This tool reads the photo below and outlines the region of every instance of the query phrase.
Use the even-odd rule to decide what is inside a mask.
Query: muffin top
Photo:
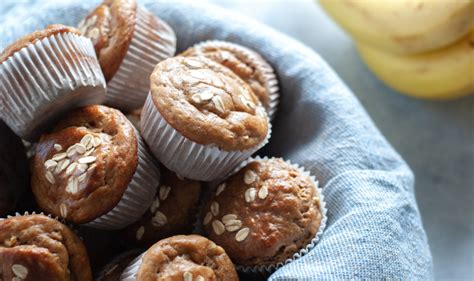
[[[2,262],[0,268],[3,268],[2,280],[22,280],[31,281],[38,280],[38,276],[41,276],[41,280],[62,280],[83,281],[92,280],[92,275],[86,250],[80,239],[69,229],[64,225],[54,219],[41,215],[27,215],[12,217],[0,221],[0,259]]]
[[[32,190],[40,207],[46,211],[76,223],[86,223],[106,213],[118,204],[138,165],[137,140],[133,126],[122,113],[114,109],[98,105],[81,108],[73,111],[62,120],[51,133],[42,135],[36,149],[36,153],[32,160]]]
[[[181,54],[183,56],[204,56],[227,67],[248,84],[263,105],[268,109],[270,100],[270,93],[274,87],[277,87],[276,82],[276,78],[272,68],[258,53],[250,49],[240,45],[223,41],[205,41],[191,47]]]
[[[322,217],[318,192],[313,180],[279,158],[274,158],[266,160],[254,160],[221,184],[205,206],[203,223],[209,238],[224,248],[235,263],[246,266],[269,265],[284,261],[303,248],[313,239],[319,228]]]
[[[179,179],[176,174],[162,167],[162,173],[158,190],[155,199],[150,207],[140,220],[125,229],[125,235],[128,241],[133,241],[134,244],[149,246],[166,237],[178,234],[185,234],[191,231],[196,218],[196,211],[201,189],[201,182],[187,179]]]
[[[60,24],[48,25],[45,30],[39,30],[32,33],[26,35],[17,40],[5,48],[0,55],[0,64],[7,60],[11,56],[15,53],[19,51],[30,44],[32,44],[39,40],[58,34],[65,33],[71,33],[80,35],[80,31],[72,27],[66,26]]]
[[[82,34],[83,34],[91,39],[95,48],[102,69],[107,82],[114,76],[126,54],[134,33],[136,16],[137,4],[135,0],[106,0],[94,10],[79,23],[78,27]]]
[[[29,190],[29,174],[28,163],[24,146],[21,141],[21,139],[17,136],[0,120],[0,202],[0,217],[6,216],[8,212],[12,211],[16,204],[19,197],[28,187]]]
[[[172,280],[224,280],[228,281],[239,280],[233,264],[222,248],[218,246],[208,239],[198,235],[178,235],[160,241],[151,247],[145,254],[138,272],[137,281]]]
[[[220,148],[227,151],[245,150],[256,146],[265,139],[269,128],[267,116],[263,107],[248,85],[229,69],[204,57],[176,57],[165,60],[157,65],[151,76],[151,97],[157,109],[169,124],[187,138],[202,145],[216,145]]]

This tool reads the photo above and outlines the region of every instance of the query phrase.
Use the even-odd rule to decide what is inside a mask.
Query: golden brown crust
[[[123,114],[117,110],[103,106],[96,105],[81,108],[72,112],[61,121],[51,133],[42,136],[36,148],[36,153],[32,161],[32,190],[40,207],[46,211],[76,223],[86,223],[108,212],[117,205],[134,174],[138,165],[137,138],[133,127]],[[86,149],[81,151],[80,145],[84,145]],[[64,156],[68,151],[73,154]],[[90,142],[84,141],[89,137]],[[59,145],[58,150],[54,145]],[[75,185],[72,181],[76,181],[77,185]]]
[[[196,215],[197,205],[201,189],[201,182],[187,179],[179,179],[176,174],[162,167],[161,172],[160,185],[154,201],[150,207],[140,220],[125,229],[124,233],[127,240],[135,244],[142,246],[149,246],[164,238],[179,234],[186,234],[190,232],[196,219]]]
[[[128,50],[130,44],[132,40],[135,28],[137,4],[135,0],[106,0],[100,5],[80,23],[78,27],[84,35],[90,38],[94,45],[102,70],[107,81],[111,80],[122,62]]]
[[[229,68],[250,86],[254,93],[265,107],[268,108],[269,104],[269,94],[270,83],[269,79],[275,79],[273,71],[271,67],[259,54],[252,50],[240,45],[223,41],[207,41],[195,45],[189,48],[180,55],[185,56],[204,56]]]
[[[192,275],[193,280],[197,280],[198,276],[202,276],[206,280],[223,280],[230,281],[239,280],[233,264],[223,249],[204,237],[197,235],[178,235],[160,241],[150,248],[145,254],[138,272],[137,281],[172,280],[183,280],[184,275]]]
[[[38,280],[38,276],[42,276],[42,280],[60,280],[85,281],[92,280],[92,275],[86,250],[81,240],[69,229],[64,225],[57,221],[43,215],[28,215],[13,217],[0,221],[0,270],[3,280],[13,280],[14,276],[24,275],[26,272],[26,278],[21,279],[28,281]]]
[[[32,44],[39,40],[58,34],[67,33],[71,33],[79,35],[81,34],[77,29],[72,27],[66,26],[60,24],[48,25],[45,30],[39,30],[24,36],[5,48],[0,55],[0,64],[7,60],[12,55],[30,44]]]
[[[265,139],[268,131],[268,119],[264,109],[248,85],[230,70],[204,57],[176,57],[163,61],[157,65],[151,76],[151,92],[154,104],[160,113],[171,126],[187,138],[200,144],[207,145],[213,144],[224,150],[229,151],[243,150],[255,147]]]
[[[212,219],[203,219],[208,237],[224,248],[235,263],[247,266],[269,265],[284,261],[309,244],[319,229],[322,217],[318,192],[312,179],[301,174],[300,171],[278,158],[273,158],[268,160],[255,160],[225,181],[225,189],[218,195],[213,195],[204,209],[204,216],[212,215]],[[218,234],[221,222],[225,230]],[[236,216],[232,218],[223,217],[230,214]]]

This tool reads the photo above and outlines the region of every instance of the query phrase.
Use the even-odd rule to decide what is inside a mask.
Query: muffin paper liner
[[[141,254],[133,260],[132,261],[125,269],[122,273],[120,277],[120,281],[136,281],[137,274],[141,265],[142,261],[143,258],[146,252],[145,250],[145,252]]]
[[[71,33],[62,33],[47,37],[30,44],[16,52],[0,65],[0,76],[2,80],[0,84],[0,116],[15,133],[23,138],[31,141],[37,137],[53,122],[62,114],[73,108],[94,104],[101,104],[105,97],[106,87],[105,80],[98,62],[92,42],[88,38]]]
[[[135,128],[135,132],[138,143],[138,164],[136,170],[121,199],[117,205],[111,210],[105,214],[83,225],[101,229],[110,230],[121,229],[131,224],[140,219],[152,203],[156,193],[160,177],[159,167]]]
[[[288,160],[285,160],[286,163],[299,170],[303,175],[308,176],[312,179],[316,186],[320,201],[320,209],[322,216],[320,226],[315,236],[310,243],[293,255],[292,258],[285,261],[270,265],[248,266],[236,265],[237,271],[245,273],[270,273],[283,266],[303,256],[313,249],[319,240],[320,240],[326,226],[327,220],[327,209],[322,190],[319,186],[316,178],[303,168],[297,164],[292,163]],[[195,233],[205,236],[205,232],[202,223],[202,218],[203,218],[205,202],[202,202],[198,213],[200,217],[195,227],[194,232]],[[268,160],[272,158],[266,157],[257,156],[249,158],[243,162],[227,176],[228,178],[239,171],[252,161],[259,160]]]
[[[195,180],[206,181],[211,181],[221,177],[233,169],[240,163],[262,147],[267,144],[271,134],[271,124],[269,123],[268,131],[265,140],[253,148],[241,151],[225,151],[220,149],[214,145],[204,145],[191,141],[176,130],[163,118],[154,104],[151,93],[149,94],[142,111],[141,120],[141,131],[144,138],[154,155],[165,166],[182,177]]]
[[[143,8],[137,6],[137,12],[135,29],[132,40],[125,56],[119,68],[111,80],[107,84],[106,104],[126,111],[136,109],[142,106],[146,99],[150,86],[150,82],[149,78],[156,64],[174,55],[176,48],[176,36],[173,30],[164,22],[151,14]],[[149,22],[155,19],[160,27],[159,30]],[[156,37],[159,41],[152,38]]]
[[[99,281],[103,280],[104,277],[109,273],[114,270],[116,265],[120,262],[121,262],[123,258],[127,257],[130,253],[131,256],[133,254],[140,255],[143,251],[139,249],[133,249],[122,253],[116,256],[109,262],[104,266],[102,268],[98,274],[97,273],[97,278],[93,280]]]
[[[278,107],[279,101],[279,91],[278,80],[274,71],[270,64],[258,53],[244,46],[246,48],[244,50],[237,48],[228,42],[216,40],[207,40],[199,43],[194,46],[198,47],[209,46],[214,46],[218,47],[221,46],[230,49],[235,50],[235,52],[244,55],[247,59],[247,60],[252,62],[257,69],[261,70],[261,73],[264,78],[265,82],[265,87],[268,92],[269,96],[268,105],[265,106],[265,108],[269,117],[270,121],[274,118]]]

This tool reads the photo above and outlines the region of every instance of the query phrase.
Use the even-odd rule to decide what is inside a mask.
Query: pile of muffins
[[[57,24],[25,36],[6,48],[0,55],[0,118],[1,141],[0,154],[0,280],[92,280],[93,276],[99,280],[239,280],[239,273],[265,275],[307,253],[319,240],[326,222],[326,208],[316,179],[301,167],[279,158],[251,157],[271,138],[271,122],[276,113],[279,96],[278,82],[272,67],[255,51],[230,42],[208,41],[198,43],[176,56],[176,37],[171,27],[132,0],[106,0],[73,28]],[[32,156],[28,160],[23,142],[28,141]]]

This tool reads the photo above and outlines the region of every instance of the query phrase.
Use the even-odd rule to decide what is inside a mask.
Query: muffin
[[[159,168],[133,126],[120,111],[104,106],[96,105],[81,108],[73,111],[60,122],[56,126],[52,132],[42,135],[36,149],[36,153],[32,160],[32,189],[39,206],[45,211],[77,224],[83,224],[104,229],[117,229],[122,228],[138,220],[145,212],[152,203],[159,180]]]
[[[25,190],[29,187],[29,176],[28,167],[25,149],[19,137],[17,137],[0,119],[0,202],[0,217],[4,217],[15,208],[17,201]]]
[[[185,56],[204,56],[227,67],[248,84],[265,108],[270,118],[272,120],[277,109],[279,94],[278,82],[272,67],[263,57],[256,52],[250,49],[240,45],[228,42],[214,40],[216,41],[207,41],[199,43],[189,48],[180,55]]]
[[[198,281],[209,280],[221,280],[230,281],[239,280],[233,264],[223,249],[204,237],[196,235],[178,235],[162,240],[155,244],[142,255],[133,261],[122,274],[121,280],[127,281],[135,280],[139,281],[158,280],[194,280]]]
[[[50,25],[46,29],[34,32],[23,37],[6,48],[0,55],[0,77],[2,77],[0,88],[1,103],[0,110],[0,117],[19,136],[28,140],[35,140],[52,123],[60,118],[62,114],[73,108],[91,104],[101,103],[105,97],[105,81],[94,51],[93,45],[89,39],[80,35],[79,31],[71,27],[60,25]]]
[[[51,281],[70,280],[85,281],[92,280],[92,275],[87,253],[81,241],[69,228],[57,221],[44,215],[27,215],[11,217],[0,221],[0,275],[3,280],[23,280],[27,281],[46,280]]]
[[[160,240],[167,237],[178,234],[186,234],[190,233],[196,220],[197,203],[200,196],[201,186],[201,182],[185,179],[179,179],[176,174],[166,169],[161,169],[161,173],[160,186],[152,204],[140,220],[125,229],[124,234],[125,240],[140,246],[150,246]]]
[[[243,168],[220,184],[203,209],[203,216],[202,223],[209,238],[224,249],[234,262],[245,269],[249,268],[270,270],[284,263],[314,244],[316,234],[322,232],[323,219],[325,212],[315,181],[305,172],[279,158],[249,160]]]
[[[119,281],[122,273],[129,264],[139,255],[141,251],[137,250],[131,250],[121,254],[116,257],[106,265],[102,269],[95,280],[98,281]]]
[[[177,173],[182,177],[197,180],[210,181],[225,175],[266,143],[270,133],[270,127],[267,115],[263,107],[248,85],[229,69],[204,57],[176,57],[163,61],[157,65],[151,76],[151,91],[144,106],[141,117],[142,135],[156,157],[169,169]]]
[[[106,104],[124,110],[132,110],[143,106],[145,100],[149,90],[149,77],[155,65],[159,62],[174,55],[176,48],[176,37],[173,30],[165,23],[137,4],[135,0],[106,0],[79,23],[79,30],[92,40],[101,66],[107,81],[107,87]]]

